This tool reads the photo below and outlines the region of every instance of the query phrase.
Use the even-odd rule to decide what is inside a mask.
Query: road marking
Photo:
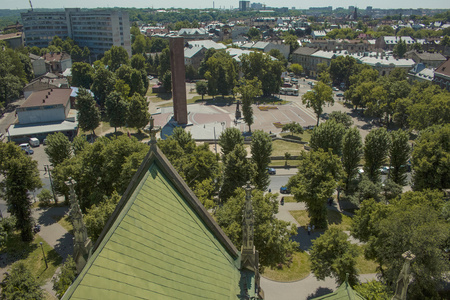
[[[295,102],[292,102],[292,103],[306,114],[311,117],[315,120],[317,120],[317,117],[314,112],[307,108],[306,108]]]

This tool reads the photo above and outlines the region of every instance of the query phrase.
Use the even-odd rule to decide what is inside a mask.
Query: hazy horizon
[[[165,6],[161,6],[161,1],[152,1],[136,0],[128,3],[128,5],[124,5],[124,1],[112,0],[102,0],[94,1],[80,0],[75,2],[64,0],[57,1],[49,0],[31,0],[33,8],[97,8],[118,7],[129,8],[133,7],[138,8],[181,8],[202,9],[215,7],[227,9],[239,7],[239,1],[235,0],[231,1],[227,0],[212,0],[208,1],[198,0],[192,0],[184,2],[180,4],[181,1],[170,0],[164,1]],[[422,1],[405,1],[407,0],[393,1],[381,0],[374,3],[370,1],[356,1],[342,0],[337,6],[335,1],[325,0],[319,0],[315,1],[310,4],[304,3],[300,5],[298,0],[285,0],[280,5],[280,1],[268,0],[270,1],[260,0],[258,1],[251,1],[251,3],[262,3],[269,7],[284,7],[300,9],[307,9],[310,7],[319,7],[332,6],[334,9],[338,7],[348,8],[348,6],[355,6],[364,9],[368,6],[375,8],[388,9],[411,9],[419,8],[428,9],[450,9],[450,1],[436,0],[428,1],[426,8]],[[30,8],[29,1],[27,0],[12,1],[8,0],[0,0],[1,5],[0,9],[26,9]]]

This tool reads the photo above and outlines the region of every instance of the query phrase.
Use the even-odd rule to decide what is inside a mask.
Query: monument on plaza
[[[171,37],[169,41],[170,55],[170,60],[172,77],[172,92],[173,98],[174,120],[180,125],[184,125],[188,123],[187,114],[187,105],[186,94],[185,75],[184,52],[184,37]]]

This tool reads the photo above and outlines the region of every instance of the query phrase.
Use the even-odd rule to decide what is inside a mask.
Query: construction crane
[[[29,0],[30,8],[31,6],[31,11],[33,11],[33,8],[31,0]]]

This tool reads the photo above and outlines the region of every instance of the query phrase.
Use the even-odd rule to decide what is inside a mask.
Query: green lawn
[[[296,251],[292,256],[292,261],[289,266],[287,265],[280,265],[279,267],[271,268],[265,268],[262,276],[271,280],[283,282],[287,282],[300,280],[305,278],[309,275],[311,271],[310,267],[309,256],[306,252],[302,251]]]
[[[338,212],[339,211],[331,210],[327,210],[328,214],[328,224],[331,225],[335,225],[342,229],[342,230],[346,230],[346,231],[350,229],[351,222],[351,218],[350,217]],[[305,227],[309,224],[310,220],[310,219],[306,210],[300,210],[296,211],[290,211],[291,214],[296,220],[301,227]],[[286,202],[286,197],[285,200]]]
[[[284,198],[285,203],[289,202],[294,203],[296,203],[296,201],[293,196],[283,196]]]
[[[273,167],[276,166],[280,167],[281,166],[286,166],[285,161],[286,160],[271,160],[269,166]],[[288,160],[288,167],[295,168],[298,166],[298,161],[296,160]]]
[[[288,152],[293,156],[298,156],[304,149],[303,145],[301,144],[280,140],[276,140],[272,142],[273,148],[272,156],[284,156],[285,153]],[[283,162],[284,164],[284,159]]]
[[[20,233],[16,232],[9,237],[5,245],[1,248],[0,252],[5,253],[15,261],[23,261],[37,279],[39,284],[42,285],[53,276],[57,268],[62,262],[61,256],[37,234],[32,242],[21,242]],[[48,265],[48,268],[46,268],[42,249],[43,248]],[[42,248],[41,248],[40,242],[42,242]]]
[[[59,224],[69,232],[73,234],[73,227],[71,222],[70,221],[68,215],[61,217],[56,220],[58,224]]]
[[[361,245],[363,246],[358,246],[359,256],[358,255],[357,260],[356,269],[358,270],[359,274],[369,274],[376,273],[377,271],[378,264],[375,262],[371,260],[366,260],[364,257],[364,251],[365,245]]]
[[[301,134],[293,134],[289,132],[285,132],[281,133],[281,136],[285,138],[293,139],[297,139],[302,141],[305,142],[310,142],[312,130],[306,130]]]

